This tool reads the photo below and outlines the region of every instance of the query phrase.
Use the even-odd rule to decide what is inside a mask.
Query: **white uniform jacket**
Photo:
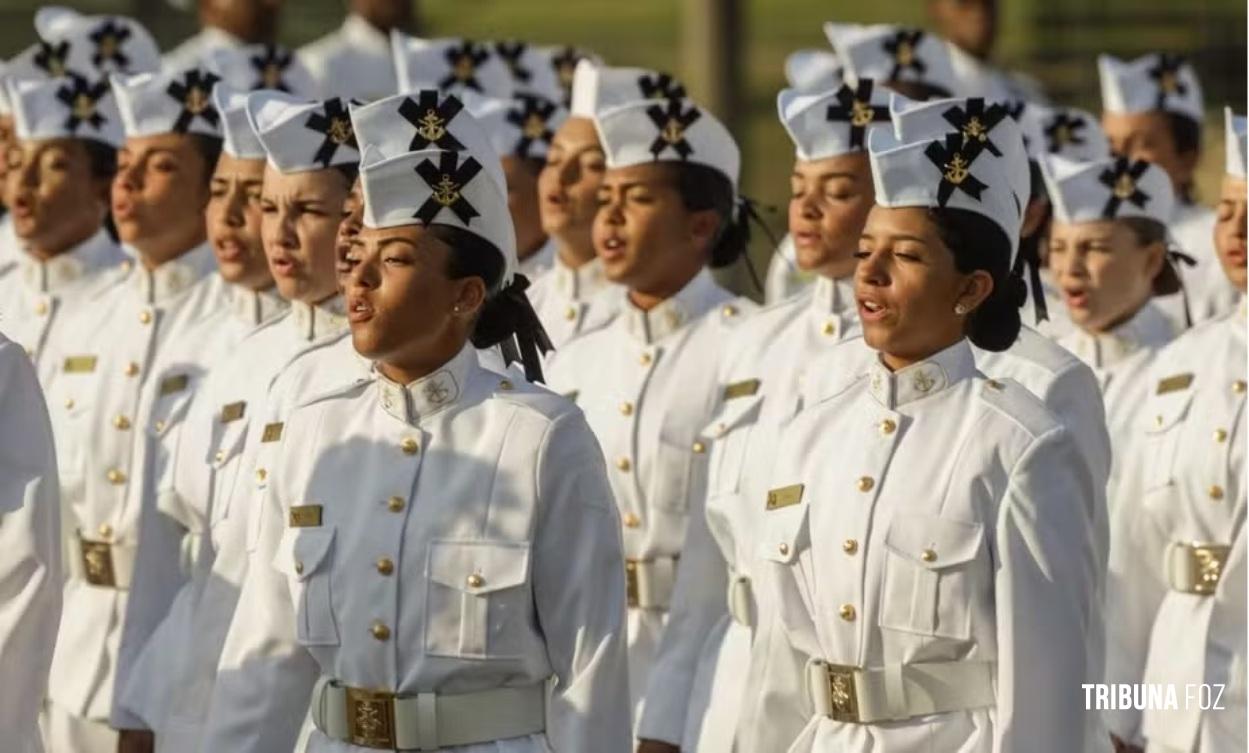
[[[246,46],[246,42],[230,33],[217,27],[204,27],[200,31],[184,40],[171,50],[167,51],[162,58],[162,65],[165,70],[174,71],[205,65],[212,51],[218,49],[236,49]]]
[[[769,260],[764,283],[765,302],[769,305],[783,301],[797,294],[814,281],[814,276],[799,269],[796,262],[796,250],[791,236],[786,234],[781,240]]]
[[[35,371],[22,349],[0,334],[0,678],[0,729],[5,733],[5,749],[20,753],[39,753],[43,750],[37,721],[45,695],[62,601],[60,512],[54,444],[47,410]]]
[[[298,54],[316,82],[323,97],[336,97],[371,102],[397,93],[397,79],[388,36],[371,25],[360,16],[349,14],[340,28],[300,48]]]
[[[723,345],[718,367],[716,411],[700,438],[708,448],[709,465],[704,517],[691,520],[682,552],[672,608],[648,683],[645,712],[638,728],[638,737],[668,741],[687,751],[730,751],[742,711],[753,704],[742,702],[759,689],[748,682],[750,646],[760,612],[751,578],[763,509],[754,502],[765,497],[776,444],[783,426],[801,409],[801,389],[809,363],[855,330],[856,317],[852,282],[819,277],[812,287],[785,301],[747,316]]]
[[[1091,512],[1094,492],[1069,433],[1037,399],[1013,381],[985,379],[964,340],[924,361],[892,374],[877,361],[868,372],[804,411],[785,431],[767,500],[760,556],[768,562],[760,576],[772,587],[784,629],[795,649],[811,659],[872,671],[877,704],[902,721],[858,725],[814,714],[791,751],[940,751],[1020,753],[1085,750],[1082,684],[1088,679],[1090,611],[1102,574]],[[953,661],[965,679],[925,686],[919,665]],[[956,710],[912,716],[930,703],[952,703]],[[844,687],[833,683],[832,703],[845,704]]]
[[[516,752],[626,751],[629,737],[624,644],[624,584],[619,525],[601,456],[582,417],[572,405],[542,389],[510,381],[480,367],[474,350],[466,348],[439,371],[404,387],[377,376],[349,382],[295,410],[286,420],[259,537],[224,653],[204,749],[239,752],[289,750],[318,674],[347,685],[395,692],[452,694],[540,684],[552,677],[546,733],[446,750]],[[307,749],[318,753],[363,750],[314,731]]]
[[[568,267],[556,255],[551,269],[540,275],[526,293],[553,345],[558,349],[578,335],[596,329],[609,323],[614,315],[613,304],[619,303],[619,297],[603,292],[609,289],[610,283],[606,280],[601,262],[595,259],[575,269]]]
[[[1111,730],[1128,741],[1148,740],[1150,751],[1193,751],[1227,753],[1246,750],[1246,545],[1245,538],[1246,326],[1243,306],[1234,313],[1190,330],[1159,352],[1153,369],[1149,397],[1139,410],[1143,426],[1140,442],[1124,460],[1115,511],[1115,534],[1121,538],[1112,549],[1106,624],[1113,626],[1108,647],[1108,682],[1172,685],[1178,695],[1178,709],[1120,710],[1107,714]],[[1203,684],[1221,687],[1220,710],[1201,710],[1198,700],[1186,701],[1188,688]]]
[[[551,388],[574,399],[580,405],[612,468],[609,477],[624,527],[625,555],[634,571],[629,618],[629,686],[635,708],[646,689],[647,675],[665,623],[689,516],[702,516],[707,444],[699,438],[717,405],[716,359],[749,305],[718,286],[705,269],[674,296],[645,313],[628,302],[626,290],[616,290],[618,313],[612,324],[574,340],[552,358],[546,372]]]
[[[46,383],[54,368],[46,354],[59,351],[58,338],[72,337],[73,333],[63,333],[65,323],[74,313],[116,280],[110,272],[128,258],[102,228],[93,236],[62,254],[44,262],[24,252],[18,254],[13,273],[0,278],[0,327],[8,338],[25,348],[35,363],[42,381]]]
[[[552,269],[556,255],[555,241],[549,237],[542,245],[531,254],[519,261],[517,271],[525,276],[532,282]]]
[[[4,281],[5,277],[15,268],[20,250],[13,225],[11,215],[6,212],[0,216],[0,284]]]

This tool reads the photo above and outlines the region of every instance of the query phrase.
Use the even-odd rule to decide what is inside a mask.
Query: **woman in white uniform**
[[[854,283],[865,343],[879,354],[863,375],[852,371],[822,386],[821,401],[805,411],[785,431],[763,508],[762,572],[790,645],[807,659],[807,700],[812,713],[791,751],[1043,751],[1085,749],[1085,720],[1077,689],[1101,666],[1085,644],[1102,569],[1094,529],[1094,490],[1069,431],[1037,399],[1011,380],[989,379],[977,370],[971,344],[993,352],[1012,345],[1020,328],[1017,281],[1009,279],[1028,189],[1028,169],[1018,128],[1008,123],[997,128],[992,154],[984,143],[936,128],[905,140],[879,130],[869,142],[876,201],[863,232]]]
[[[1149,396],[1140,411],[1139,442],[1125,459],[1117,496],[1106,622],[1119,628],[1109,636],[1108,683],[1161,684],[1176,688],[1177,708],[1117,709],[1106,712],[1117,751],[1229,753],[1246,750],[1246,513],[1246,315],[1243,303],[1231,314],[1191,329],[1159,353],[1151,375]],[[1214,244],[1229,283],[1243,295],[1246,289],[1246,121],[1227,112],[1227,171],[1222,184]]]
[[[481,368],[469,337],[513,338],[530,378],[540,379],[534,314],[513,280],[516,258],[502,172],[480,129],[463,129],[460,152],[432,148],[372,160],[366,139],[360,178],[366,200],[364,227],[351,243],[347,296],[353,347],[372,363],[365,379],[350,377],[302,403],[285,421],[252,559],[223,656],[205,747],[212,750],[266,751],[290,749],[306,710],[314,723],[306,750],[341,753],[370,749],[543,752],[624,751],[629,739],[624,643],[624,585],[619,526],[600,454],[580,412],[565,399]]]
[[[745,695],[756,693],[747,676],[752,636],[758,628],[751,575],[762,511],[753,501],[763,497],[780,428],[800,410],[805,371],[812,360],[857,330],[852,279],[859,234],[873,203],[873,188],[865,141],[872,130],[889,124],[888,93],[867,79],[854,88],[847,85],[819,92],[782,91],[778,98],[778,115],[796,148],[789,207],[789,232],[796,248],[798,266],[816,282],[793,297],[745,318],[719,356],[717,411],[699,439],[710,448],[705,518],[692,518],[682,552],[672,610],[649,682],[646,709],[638,729],[646,750],[731,751]],[[746,481],[756,481],[762,488],[747,488]]]

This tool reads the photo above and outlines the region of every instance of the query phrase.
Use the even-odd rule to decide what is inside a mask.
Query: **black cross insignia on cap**
[[[256,82],[253,86],[252,90],[267,89],[277,90],[290,93],[290,89],[283,77],[293,61],[292,53],[276,45],[266,44],[260,54],[249,57],[249,62],[258,75]]]
[[[533,75],[530,70],[521,64],[521,59],[529,47],[523,42],[516,41],[514,42],[496,42],[495,47],[496,53],[501,57],[508,67],[513,77],[516,81],[528,83]]]
[[[109,18],[102,23],[89,35],[89,39],[95,44],[95,50],[92,56],[92,62],[97,68],[101,68],[107,63],[114,63],[118,69],[125,71],[131,63],[128,57],[124,52],[123,47],[132,34],[130,27],[118,24],[115,19]]]
[[[519,95],[520,109],[513,108],[508,111],[506,120],[522,132],[514,151],[518,156],[527,157],[534,143],[539,141],[549,144],[553,138],[553,131],[547,126],[556,109],[555,104],[543,98],[531,95]]]
[[[923,76],[927,69],[926,63],[916,55],[916,49],[925,35],[924,31],[915,29],[900,29],[890,38],[885,40],[883,44],[884,50],[893,58],[893,67],[888,77],[889,80],[898,80],[899,75],[905,70],[913,70],[918,76]]]
[[[564,48],[552,58],[552,64],[558,79],[559,83],[565,94],[565,104],[567,106],[571,93],[576,66],[585,56],[574,47],[569,46]]]
[[[697,107],[691,105],[689,110],[683,112],[681,100],[668,100],[666,106],[652,105],[647,110],[647,114],[659,131],[649,150],[657,160],[667,148],[672,148],[684,161],[695,151],[685,137],[685,130],[702,116]]]
[[[359,150],[350,118],[341,99],[333,98],[324,102],[324,113],[316,112],[310,114],[305,124],[310,129],[322,134],[324,139],[312,159],[323,166],[328,168],[340,145]]]
[[[1059,112],[1045,125],[1044,132],[1047,139],[1047,151],[1051,153],[1058,153],[1065,147],[1069,145],[1083,145],[1085,140],[1081,133],[1088,125],[1085,120],[1077,116],[1073,116],[1066,112]]]
[[[214,73],[193,69],[186,72],[183,82],[172,81],[166,90],[167,94],[182,105],[182,110],[172,127],[174,132],[185,133],[196,117],[201,118],[214,128],[218,125],[219,116],[212,104],[210,96],[213,87],[220,78]]]
[[[683,85],[668,73],[660,73],[655,75],[647,74],[640,76],[637,81],[640,93],[644,99],[683,99],[686,95],[686,91]]]
[[[97,103],[110,89],[107,80],[102,80],[92,85],[84,78],[76,74],[71,74],[69,83],[62,86],[56,91],[55,97],[66,106],[69,111],[64,127],[72,133],[76,133],[80,123],[87,122],[98,131],[107,120],[97,109]]]
[[[456,153],[448,151],[439,154],[439,164],[435,165],[429,159],[425,159],[414,168],[431,190],[431,194],[413,216],[427,226],[443,208],[448,208],[466,225],[480,214],[462,194],[463,189],[483,169],[478,161],[470,155],[460,164]]]
[[[416,101],[406,97],[398,109],[398,113],[416,129],[409,145],[409,151],[417,151],[428,147],[431,143],[442,149],[459,151],[466,147],[448,131],[450,123],[464,107],[459,99],[451,95],[446,96],[440,105],[438,92],[431,90],[421,90]]]
[[[989,187],[970,173],[971,165],[982,151],[974,147],[970,149],[959,133],[950,133],[945,136],[944,143],[937,141],[931,142],[924,151],[927,158],[943,172],[938,191],[938,204],[944,207],[956,188],[979,202],[983,192]]]
[[[958,129],[966,145],[986,149],[995,156],[1000,157],[1002,153],[989,137],[993,129],[1008,116],[1007,110],[996,102],[986,109],[984,98],[971,98],[966,101],[966,110],[956,105],[946,110],[943,114],[945,120]]]
[[[68,57],[70,45],[68,41],[63,41],[55,45],[49,42],[40,40],[39,44],[40,48],[33,60],[36,66],[47,72],[51,77],[59,77],[66,74],[66,61]]]
[[[1167,96],[1183,96],[1187,94],[1188,86],[1180,80],[1179,70],[1185,61],[1183,56],[1166,53],[1159,53],[1157,64],[1147,72],[1149,76],[1156,84],[1158,88],[1156,104],[1156,109],[1164,109]]]
[[[489,58],[489,54],[487,50],[469,40],[463,40],[460,45],[449,47],[444,54],[446,60],[450,68],[449,72],[439,83],[439,87],[445,89],[456,84],[471,88],[480,92],[482,88],[476,77],[476,69]]]
[[[1152,198],[1139,189],[1137,182],[1140,177],[1149,167],[1149,163],[1143,160],[1131,161],[1123,157],[1117,157],[1113,167],[1105,169],[1098,177],[1099,182],[1111,190],[1111,194],[1102,210],[1102,218],[1113,219],[1117,214],[1122,203],[1126,200],[1142,210]]]
[[[883,106],[874,106],[870,104],[874,83],[871,79],[864,78],[859,81],[857,88],[852,91],[848,85],[843,84],[835,94],[839,104],[829,106],[825,118],[831,122],[848,122],[850,126],[850,146],[854,148],[863,148],[866,129],[872,122],[889,122],[890,116],[888,108]]]

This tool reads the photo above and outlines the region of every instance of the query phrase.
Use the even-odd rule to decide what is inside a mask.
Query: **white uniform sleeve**
[[[60,538],[60,509],[56,465],[49,416],[32,366],[18,347],[0,339],[0,679],[0,729],[6,732],[6,745],[20,751],[40,751],[37,718],[44,699],[62,604],[62,561]]]
[[[1036,439],[1011,471],[1008,488],[1001,503],[995,536],[998,561],[995,582],[998,659],[998,712],[993,751],[997,753],[1022,753],[1085,749],[1086,720],[1082,686],[1092,675],[1090,665],[1095,662],[1087,638],[1093,622],[1094,595],[1103,575],[1088,501],[1094,492],[1081,468],[1077,447],[1064,428],[1057,428]]]
[[[556,676],[549,703],[547,737],[553,753],[574,753],[591,750],[602,753],[627,753],[631,743],[630,714],[625,643],[625,595],[623,549],[619,521],[599,446],[580,413],[559,417],[548,431],[539,461],[538,480],[541,507],[534,535],[534,595],[539,624],[545,637],[549,660]]]

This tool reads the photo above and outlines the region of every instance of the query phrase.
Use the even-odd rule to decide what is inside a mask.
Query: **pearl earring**
[[[966,305],[962,303],[958,303],[954,308],[954,313],[959,316],[967,315],[968,311]]]
[[[458,314],[461,310],[459,305],[458,304],[453,306],[453,313]]]

